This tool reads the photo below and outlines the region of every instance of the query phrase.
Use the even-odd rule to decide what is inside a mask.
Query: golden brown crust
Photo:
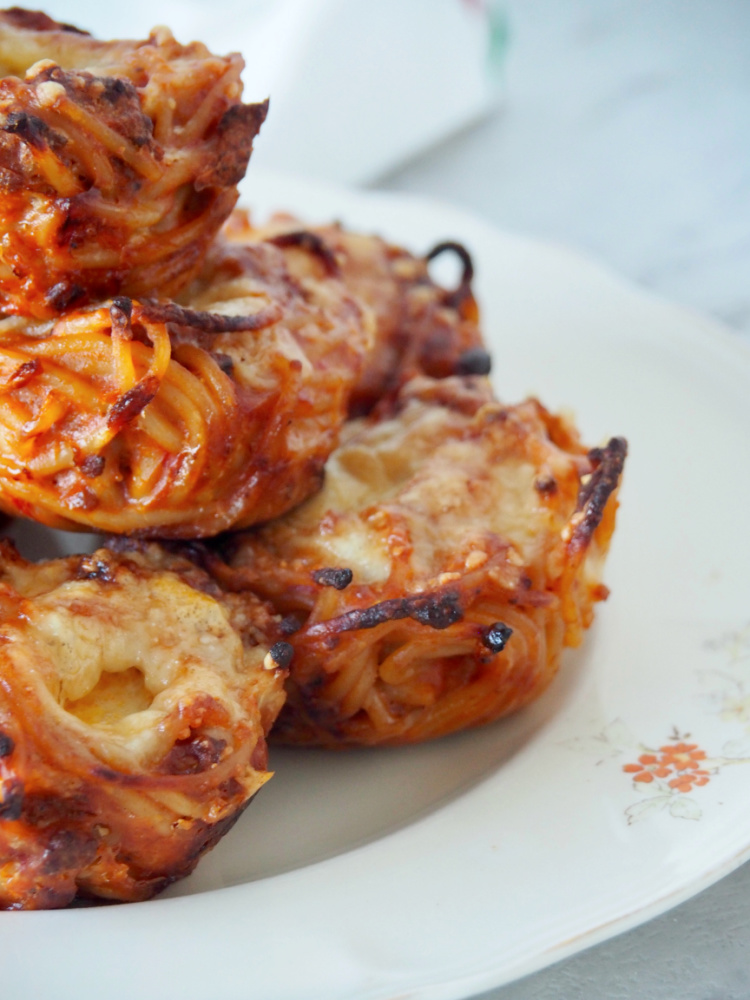
[[[586,452],[571,424],[551,415],[534,399],[510,408],[496,403],[484,378],[415,379],[404,388],[387,416],[351,424],[342,443],[329,462],[324,490],[287,517],[230,541],[228,564],[209,556],[210,570],[229,588],[251,587],[284,613],[294,652],[285,707],[273,735],[284,742],[331,746],[415,742],[486,722],[528,703],[546,687],[556,671],[563,645],[577,645],[593,617],[593,604],[607,595],[599,573],[614,525],[616,494],[625,454],[625,442],[616,438],[605,448]]]
[[[40,318],[53,318],[61,311],[116,294],[173,296],[197,271],[207,247],[236,203],[238,182],[244,174],[255,137],[267,113],[267,103],[246,106],[240,102],[242,59],[237,55],[217,58],[199,43],[180,46],[165,28],[156,30],[147,40],[102,42],[41,15],[13,9],[0,14],[0,140],[0,310]]]
[[[325,460],[333,448],[370,340],[368,319],[337,278],[297,279],[289,270],[286,250],[259,239],[244,246],[214,243],[198,277],[183,294],[181,304],[119,298],[102,307],[72,312],[51,326],[12,319],[0,324],[0,504],[8,513],[24,515],[59,528],[78,528],[151,537],[198,537],[268,519],[293,507],[319,487]]]
[[[225,595],[195,566],[151,545],[119,554],[108,550],[35,565],[26,562],[3,542],[0,567],[0,909],[46,908],[66,905],[77,895],[114,900],[143,900],[192,870],[202,854],[228,829],[268,777],[266,735],[283,702],[282,671],[263,667],[268,645],[257,645],[276,628],[266,608],[249,595]]]
[[[335,269],[349,291],[374,315],[375,329],[373,344],[351,400],[350,416],[367,414],[381,399],[396,392],[406,381],[420,374],[440,379],[451,375],[488,374],[491,360],[484,346],[478,323],[480,313],[472,291],[473,265],[466,248],[452,241],[439,244],[421,258],[374,235],[351,232],[336,224],[308,227],[287,216],[279,216],[260,232],[280,245],[299,251],[290,258],[295,273],[319,278]],[[429,262],[444,253],[457,255],[463,273],[455,289],[445,289],[431,280]],[[238,210],[231,216],[225,231],[229,239],[243,241],[253,231],[246,214]]]

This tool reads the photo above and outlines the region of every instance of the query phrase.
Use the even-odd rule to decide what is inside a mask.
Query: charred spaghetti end
[[[256,791],[268,780],[266,735],[283,702],[283,669],[268,671],[262,665],[277,626],[265,606],[250,595],[225,595],[193,564],[152,545],[34,564],[24,561],[6,544],[0,555],[1,614],[0,769],[0,909],[37,909],[64,906],[77,896],[124,901],[147,899],[171,882],[190,873],[201,856],[231,827]]]
[[[281,217],[263,232],[276,244],[298,252],[291,258],[295,273],[309,277],[338,274],[347,288],[373,315],[375,322],[374,341],[351,399],[350,414],[356,416],[369,412],[379,401],[397,392],[405,382],[421,373],[438,379],[457,374],[488,374],[490,362],[478,325],[479,312],[472,290],[474,271],[471,255],[461,243],[449,241],[438,244],[422,259],[375,236],[350,232],[338,225],[301,228],[297,220]],[[458,258],[462,273],[455,288],[443,288],[430,277],[429,263],[444,254],[451,254]],[[226,234],[230,240],[245,241],[253,231],[244,212],[235,212],[227,224]]]
[[[370,342],[369,319],[335,276],[306,281],[295,278],[287,265],[288,250],[261,240],[241,247],[215,243],[181,303],[119,296],[106,305],[73,311],[51,325],[13,317],[0,322],[0,504],[8,513],[28,516],[51,526],[153,537],[199,537],[278,516],[318,489],[325,460],[333,449]]]
[[[215,57],[201,44],[179,45],[166,29],[155,30],[147,40],[102,42],[40,14],[13,8],[0,14],[0,310],[44,318],[114,294],[173,296],[197,271],[208,246],[236,203],[238,182],[244,176],[254,140],[267,114],[267,104],[241,104],[243,60],[237,55]]]
[[[273,734],[282,742],[330,746],[412,743],[488,722],[525,705],[545,690],[558,668],[562,648],[578,643],[593,617],[593,604],[607,595],[600,573],[614,525],[617,492],[625,455],[625,442],[615,438],[606,448],[587,451],[571,424],[550,414],[534,399],[509,408],[496,402],[485,378],[416,379],[406,385],[385,414],[348,424],[342,444],[328,462],[324,490],[285,518],[234,539],[227,563],[209,555],[205,566],[229,590],[255,589],[292,623],[287,640],[294,651],[287,684],[288,700]],[[343,563],[352,575],[345,587],[337,590],[330,575]]]

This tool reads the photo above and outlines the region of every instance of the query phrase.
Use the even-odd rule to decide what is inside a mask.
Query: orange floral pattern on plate
[[[723,743],[720,753],[709,756],[699,743],[691,741],[691,732],[680,732],[674,725],[664,745],[655,748],[639,741],[621,717],[614,718],[598,732],[579,734],[560,743],[570,750],[595,757],[599,764],[611,759],[622,758],[630,762],[619,765],[621,772],[631,776],[633,790],[638,793],[638,800],[630,804],[623,810],[628,826],[660,813],[684,820],[700,820],[703,814],[701,803],[689,794],[706,786],[732,765],[750,764],[750,622],[739,629],[731,630],[701,644],[710,658],[719,657],[722,662],[717,666],[706,665],[698,674],[702,686],[711,685],[702,697],[708,701],[712,714],[725,722],[739,723],[744,729],[744,733]]]
[[[721,768],[731,764],[750,763],[748,756],[708,756],[698,743],[686,742],[690,734],[680,734],[675,728],[670,738],[672,742],[655,749],[640,745],[642,751],[635,762],[622,765],[622,771],[631,775],[635,787],[647,797],[625,809],[628,825],[664,809],[674,818],[697,820],[702,817],[702,810],[696,801],[686,794],[708,784],[719,773]]]
[[[633,781],[641,783],[650,783],[657,779],[670,779],[667,783],[669,787],[679,792],[691,792],[693,788],[705,785],[710,780],[711,772],[701,766],[708,756],[698,745],[679,742],[673,745],[664,745],[657,751],[640,754],[638,762],[623,765],[624,772],[633,774]]]

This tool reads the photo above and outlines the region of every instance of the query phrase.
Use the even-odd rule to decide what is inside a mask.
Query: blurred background
[[[155,23],[168,24],[181,42],[200,37],[216,51],[241,50],[245,56],[247,98],[271,97],[271,114],[257,144],[250,169],[306,175],[321,180],[448,200],[503,228],[571,246],[605,262],[640,285],[722,320],[750,343],[750,2],[746,0],[153,0],[133,0],[127,5],[54,0],[44,5],[51,14],[107,37],[143,36]],[[750,867],[745,866],[706,892],[655,921],[521,981],[488,993],[482,1000],[674,1000],[746,1000],[750,995]]]
[[[384,186],[456,201],[504,227],[573,245],[606,261],[641,284],[714,315],[750,334],[750,3],[743,0],[506,0],[498,7],[508,24],[503,104],[494,114],[387,178]]]

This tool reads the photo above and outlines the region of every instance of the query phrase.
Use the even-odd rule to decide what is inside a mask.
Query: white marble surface
[[[647,286],[750,331],[750,2],[739,0],[504,0],[510,31],[506,105],[499,113],[381,181],[381,187],[436,196],[467,207],[505,228],[557,240],[592,253]]]
[[[574,246],[605,261],[643,286],[726,321],[750,344],[750,3],[745,0],[504,0],[511,37],[507,66],[507,102],[500,112],[383,179],[375,186],[441,198],[467,207],[499,226]],[[750,864],[695,898],[652,922],[525,979],[485,994],[483,1000],[728,1000],[750,998]]]

